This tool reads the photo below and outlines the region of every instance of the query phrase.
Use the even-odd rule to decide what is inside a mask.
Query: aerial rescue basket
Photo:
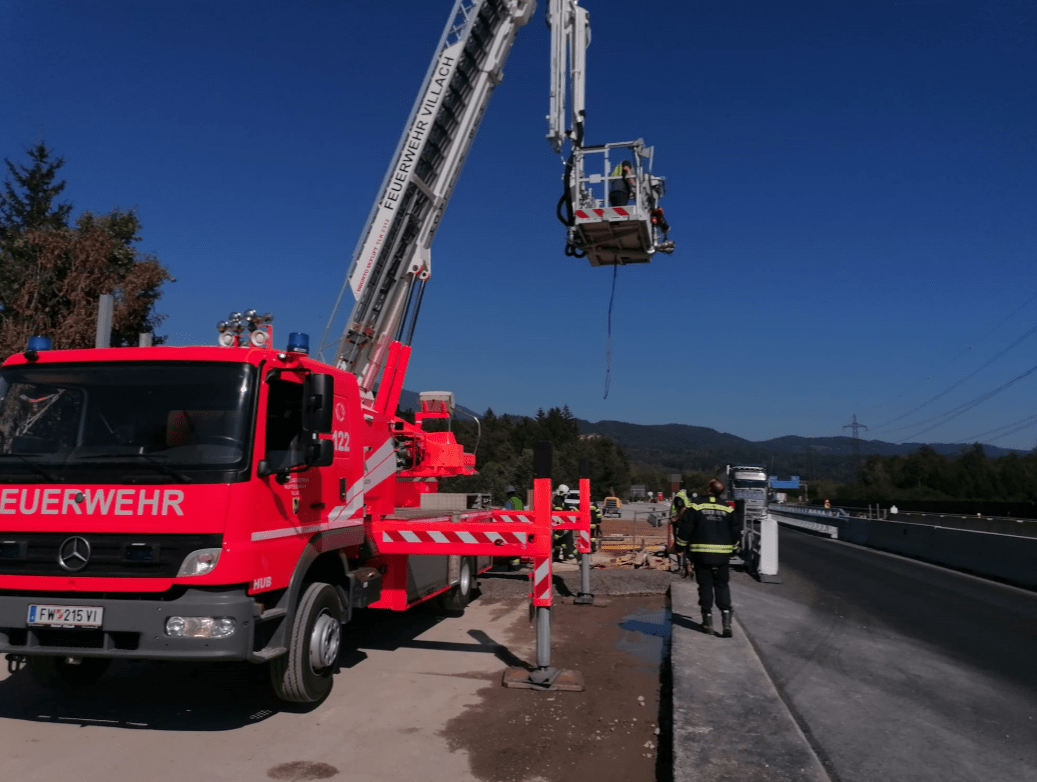
[[[558,216],[568,225],[567,255],[586,257],[592,266],[610,266],[649,262],[657,252],[672,253],[675,245],[668,238],[669,227],[658,202],[665,193],[665,178],[652,175],[652,149],[639,140],[592,147],[574,147],[567,167],[567,191],[563,198],[567,214]]]

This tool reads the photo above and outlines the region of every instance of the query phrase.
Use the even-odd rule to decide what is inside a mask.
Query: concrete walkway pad
[[[733,639],[706,635],[701,631],[696,584],[676,580],[672,586],[672,645],[674,748],[674,782],[830,782],[828,775],[778,693],[737,620],[736,604]],[[714,626],[719,625],[719,612],[714,610]]]

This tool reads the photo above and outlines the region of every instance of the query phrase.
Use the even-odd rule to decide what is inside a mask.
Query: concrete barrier
[[[816,509],[777,508],[771,507],[770,512],[780,523],[821,532],[848,542],[915,558],[1028,588],[1037,588],[1037,538],[949,528],[942,526],[844,516],[835,511],[820,512]]]

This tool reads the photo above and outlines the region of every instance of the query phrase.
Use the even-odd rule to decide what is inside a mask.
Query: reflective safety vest
[[[610,187],[610,191],[622,191],[633,197],[634,193],[631,184],[628,180],[633,178],[633,171],[631,166],[631,173],[625,177],[623,175],[623,164],[621,163],[616,165],[612,172],[611,177],[618,177],[612,181]]]
[[[674,497],[671,504],[670,513],[671,520],[675,519],[683,509],[687,508],[691,505],[691,501],[686,494],[686,490],[681,489]]]
[[[524,502],[517,496],[510,496],[504,504],[504,509],[509,510],[524,510]]]

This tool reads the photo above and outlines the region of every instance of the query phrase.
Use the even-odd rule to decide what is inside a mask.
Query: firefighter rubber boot
[[[727,638],[732,637],[732,610],[721,610],[722,628],[722,637]]]
[[[702,631],[707,634],[714,635],[712,619],[712,613],[703,611],[702,616]]]

